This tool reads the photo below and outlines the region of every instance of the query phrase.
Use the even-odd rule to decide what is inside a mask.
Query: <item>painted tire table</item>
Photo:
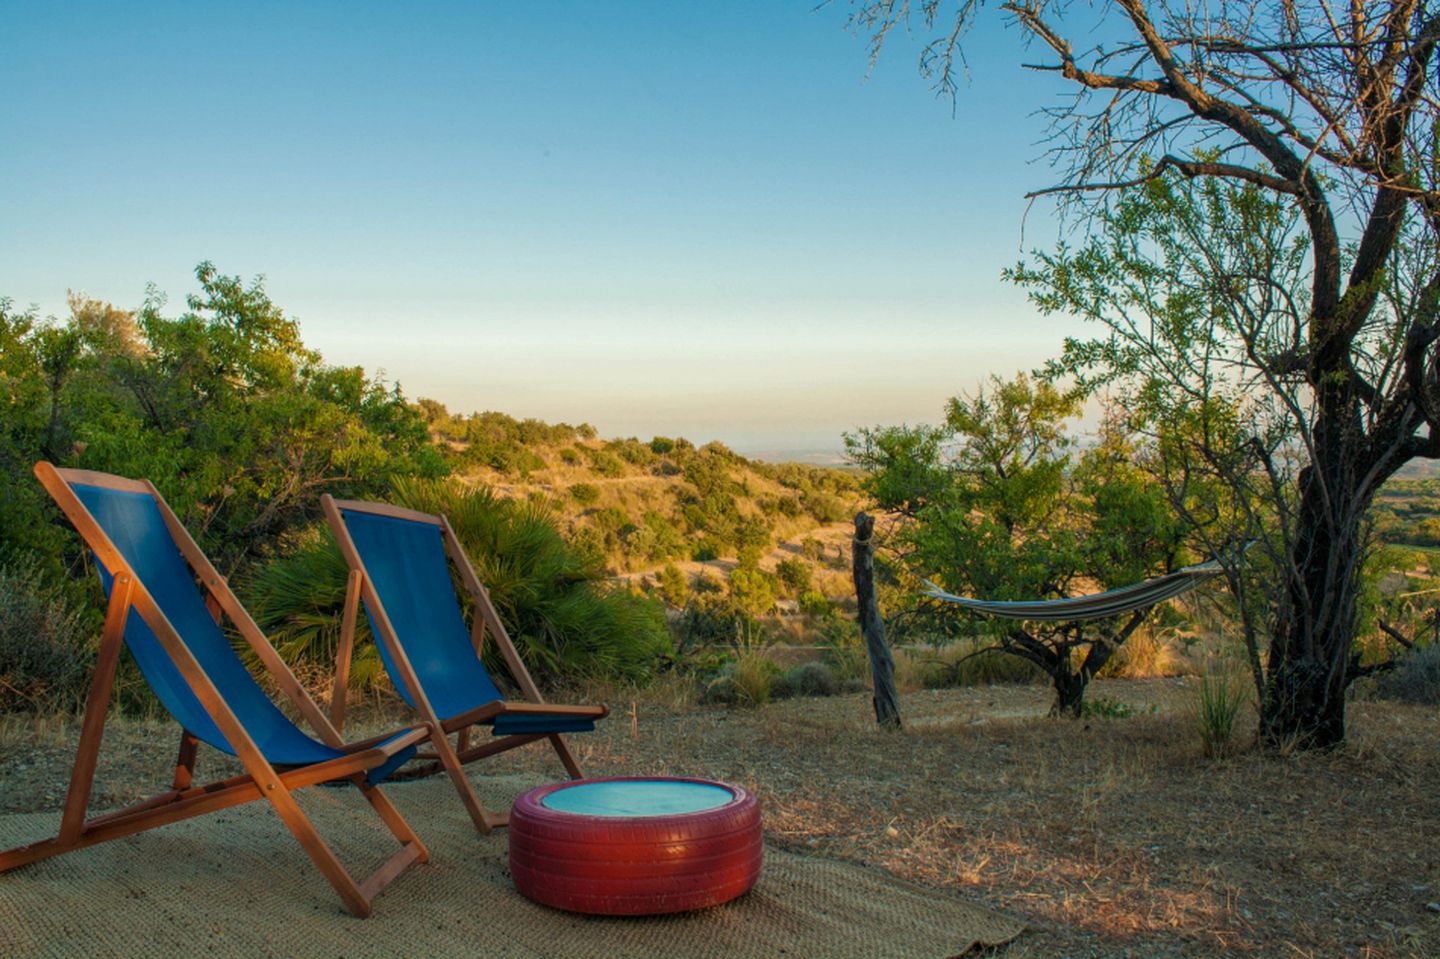
[[[516,800],[509,819],[509,867],[518,890],[530,899],[559,909],[603,915],[650,915],[695,910],[729,901],[751,889],[760,874],[763,852],[760,810],[755,798],[741,787],[703,780],[661,777],[619,777],[573,781],[531,789]]]

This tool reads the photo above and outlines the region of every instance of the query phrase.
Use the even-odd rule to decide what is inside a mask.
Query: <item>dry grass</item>
[[[1439,716],[1434,709],[1390,703],[1358,703],[1352,709],[1352,743],[1334,754],[1277,758],[1246,751],[1217,761],[1204,758],[1189,715],[1195,680],[1098,680],[1093,694],[1138,707],[1133,718],[1076,723],[1041,719],[1050,695],[1045,687],[1001,687],[915,692],[901,699],[908,728],[895,736],[875,729],[867,694],[783,701],[755,709],[700,708],[672,688],[611,701],[615,713],[596,734],[570,740],[592,774],[682,773],[729,779],[753,788],[763,800],[769,840],[788,848],[868,863],[912,880],[953,889],[1024,917],[1032,928],[1004,954],[1010,959],[1244,955],[1284,957],[1415,957],[1440,955],[1440,917],[1425,908],[1440,897],[1440,849],[1432,832],[1440,819]],[[73,724],[10,722],[0,725],[0,810],[59,809],[71,755]],[[172,757],[174,731],[158,725],[119,723],[107,735],[99,799],[110,804],[132,798],[162,781]],[[524,771],[540,782],[560,774],[552,755],[528,748],[493,761],[495,771]],[[1248,738],[1254,713],[1241,713],[1242,738]]]

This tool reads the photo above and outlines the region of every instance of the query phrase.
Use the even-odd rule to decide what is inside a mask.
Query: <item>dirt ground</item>
[[[1247,749],[1221,761],[1203,758],[1189,713],[1193,679],[1101,681],[1090,694],[1133,705],[1135,716],[1076,723],[1042,719],[1049,697],[1040,687],[995,687],[908,693],[901,700],[908,728],[896,735],[876,730],[866,694],[784,701],[753,710],[686,706],[611,696],[612,715],[595,734],[570,739],[590,774],[672,773],[732,780],[753,789],[762,801],[769,841],[791,850],[863,862],[920,883],[943,887],[1023,918],[1030,929],[1002,954],[1009,959],[1178,956],[1433,957],[1440,954],[1440,861],[1440,711],[1371,701],[1352,705],[1350,745],[1330,755],[1266,756]],[[76,730],[69,721],[12,719],[0,725],[0,813],[60,809]],[[172,727],[129,720],[109,725],[94,801],[97,806],[129,802],[163,786],[177,738]],[[537,783],[561,774],[552,753],[538,745],[492,760],[494,770],[533,772]],[[230,762],[208,751],[199,772],[219,775]]]

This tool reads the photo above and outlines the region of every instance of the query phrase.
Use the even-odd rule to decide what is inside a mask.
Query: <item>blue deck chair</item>
[[[250,801],[266,799],[352,913],[368,916],[374,896],[410,865],[428,859],[425,847],[376,784],[412,756],[429,731],[419,726],[348,746],[281,659],[151,483],[106,474],[58,468],[41,461],[34,472],[95,555],[108,601],[97,661],[58,837],[0,853],[0,872],[66,852]],[[181,743],[171,790],[126,809],[87,819],[86,812],[122,640],[164,707],[182,726]],[[357,883],[335,856],[291,794],[300,787],[336,780],[354,782],[402,848],[368,878]],[[320,738],[303,733],[269,698],[238,656],[220,626],[221,615],[227,615],[278,685]],[[197,746],[202,741],[241,760],[246,774],[206,785],[192,786]]]
[[[337,729],[343,726],[345,691],[359,605],[363,602],[383,663],[398,693],[430,727],[434,753],[421,756],[427,763],[400,776],[431,774],[446,770],[477,828],[483,832],[508,824],[508,814],[485,809],[461,768],[469,762],[547,737],[572,779],[584,777],[561,734],[593,730],[595,722],[608,714],[607,707],[546,705],[446,518],[376,503],[337,500],[322,495],[323,509],[351,571],[339,645],[331,719]],[[488,631],[526,701],[506,702],[481,660]],[[476,611],[468,630],[450,571],[452,561]],[[490,726],[494,738],[471,746],[469,737],[476,726]]]

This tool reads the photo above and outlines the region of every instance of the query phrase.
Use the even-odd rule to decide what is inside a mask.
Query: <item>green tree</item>
[[[994,600],[1050,599],[1098,587],[1112,588],[1171,568],[1181,547],[1178,526],[1162,507],[1163,497],[1129,461],[1129,450],[1114,436],[1077,457],[1069,426],[1080,411],[1080,396],[1019,374],[1012,381],[992,380],[989,389],[950,400],[944,426],[875,428],[846,437],[850,456],[866,470],[870,490],[880,507],[901,518],[893,543],[898,561],[915,575],[936,580],[952,592]],[[1053,714],[1079,717],[1086,686],[1142,620],[1142,614],[1090,623],[1014,625],[1014,621],[981,620],[979,627],[993,637],[997,648],[1036,664],[1050,675],[1056,692]]]
[[[29,470],[35,459],[153,479],[221,568],[232,570],[315,516],[320,491],[353,496],[381,495],[397,475],[442,476],[446,466],[431,444],[425,422],[396,389],[367,377],[361,369],[329,367],[301,342],[297,325],[269,300],[261,281],[245,284],[205,263],[195,271],[201,291],[187,298],[187,311],[172,319],[163,315],[163,300],[153,292],[137,316],[82,297],[72,297],[69,322],[42,324],[4,309],[0,320],[7,415],[0,459],[17,505],[0,523],[0,549],[35,547],[29,525],[43,526]]]
[[[1315,571],[1310,561],[1297,562],[1296,550],[1314,548],[1302,492],[1317,448],[1312,387],[1295,364],[1305,347],[1310,263],[1299,211],[1252,185],[1189,181],[1166,174],[1122,194],[1111,209],[1096,213],[1094,234],[1083,246],[1041,253],[1008,273],[1045,311],[1076,313],[1103,326],[1101,337],[1070,340],[1049,372],[1113,394],[1141,435],[1149,469],[1158,478],[1192,537],[1223,562],[1259,698],[1262,739],[1273,744],[1294,736],[1309,744],[1334,743],[1344,734],[1344,687],[1372,668],[1362,664],[1356,626],[1364,580],[1362,515],[1326,529],[1329,542],[1351,544],[1330,554],[1332,588],[1325,601],[1338,607],[1322,615],[1309,592]],[[1305,649],[1294,644],[1296,624],[1341,614],[1346,628]],[[1397,359],[1403,352],[1402,327],[1391,324],[1376,330],[1378,353]],[[1397,311],[1404,297],[1397,274],[1387,297]]]

